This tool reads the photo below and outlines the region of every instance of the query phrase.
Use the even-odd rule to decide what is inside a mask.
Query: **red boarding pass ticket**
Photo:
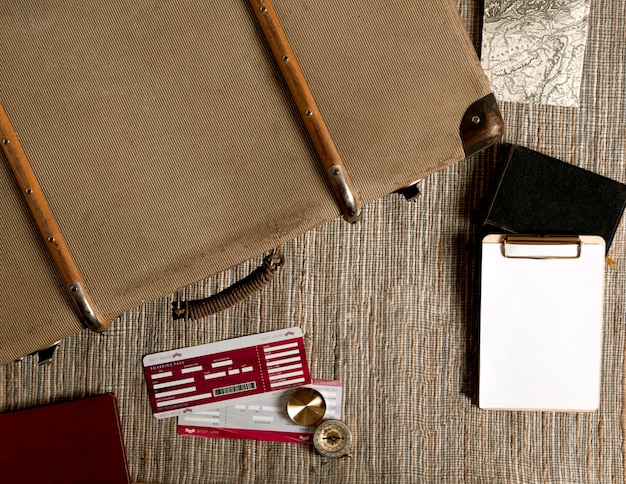
[[[302,386],[311,382],[301,329],[296,327],[147,355],[143,359],[144,372],[153,414],[156,418],[173,417],[196,410],[206,410],[222,407],[226,404],[244,403],[265,396],[277,395],[288,388]]]
[[[292,443],[303,443],[312,444],[315,427],[301,426],[291,421],[287,413],[287,404],[295,389],[287,389],[280,394],[252,402],[235,404],[215,409],[184,414],[178,417],[178,434],[188,436],[216,438],[245,439]],[[342,387],[340,382],[335,380],[313,380],[312,384],[304,386],[318,390],[324,398],[326,405],[326,410],[323,419],[341,419]]]

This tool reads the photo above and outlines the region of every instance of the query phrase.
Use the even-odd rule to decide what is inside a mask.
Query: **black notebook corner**
[[[483,232],[500,233],[512,233],[542,235],[600,235],[605,239],[608,252],[626,205],[626,185],[608,178],[522,146],[514,146],[510,153],[483,227]]]

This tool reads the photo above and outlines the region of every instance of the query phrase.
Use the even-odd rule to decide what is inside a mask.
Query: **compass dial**
[[[319,425],[315,432],[313,440],[316,449],[322,456],[336,458],[348,455],[352,442],[352,435],[348,427],[342,422],[338,420],[326,420]]]

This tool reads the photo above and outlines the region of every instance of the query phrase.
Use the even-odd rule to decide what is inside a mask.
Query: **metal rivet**
[[[55,240],[55,238],[51,236],[46,239],[50,242],[54,242]]]
[[[5,138],[4,137],[2,141],[4,145],[5,144],[9,144],[10,142],[11,141]]]
[[[73,292],[77,292],[78,290],[78,288],[76,286],[72,285],[71,287],[71,291]]]
[[[332,173],[336,176],[339,175],[340,172],[339,169],[334,169]]]
[[[283,55],[285,56],[282,56],[282,60],[286,62],[289,61],[289,57],[287,55]]]
[[[311,115],[313,114],[311,110],[306,110],[305,113],[305,115],[309,116],[313,116]]]
[[[27,188],[26,191],[27,194],[32,194],[33,190],[31,188]]]
[[[263,6],[261,6],[260,9],[261,12],[265,12],[267,11],[267,7]]]
[[[479,124],[481,120],[482,119],[478,116],[476,115],[472,117],[471,120],[474,124]]]

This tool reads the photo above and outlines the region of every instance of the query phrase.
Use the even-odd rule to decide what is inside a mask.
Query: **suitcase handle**
[[[178,302],[172,302],[172,316],[174,320],[183,319],[197,320],[222,311],[239,303],[264,287],[273,280],[278,269],[284,263],[284,258],[281,248],[276,248],[269,255],[265,257],[262,265],[247,276],[225,289],[213,295],[203,299],[189,301],[185,301],[182,308]]]

